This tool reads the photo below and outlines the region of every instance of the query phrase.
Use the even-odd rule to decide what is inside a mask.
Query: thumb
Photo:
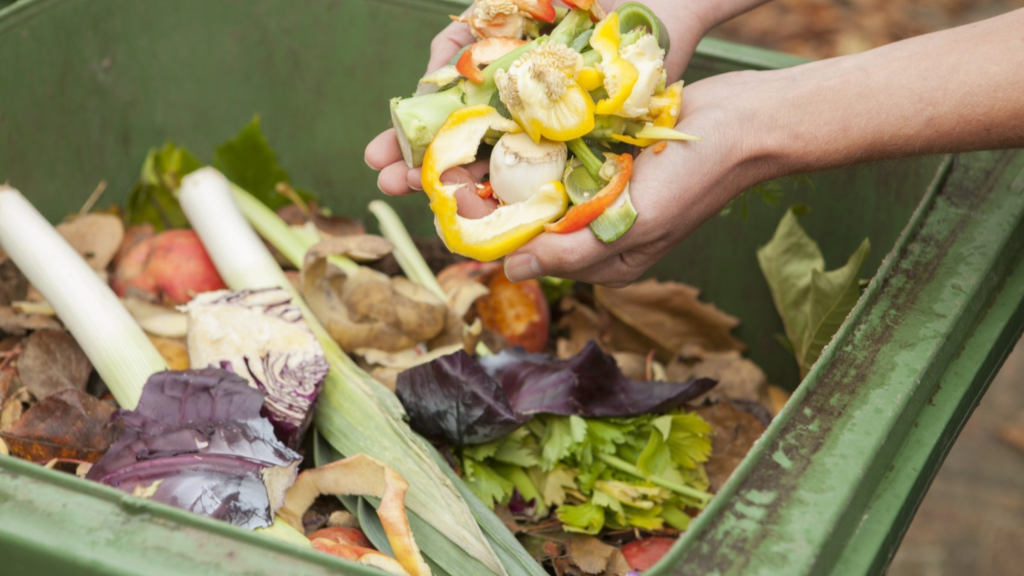
[[[452,57],[463,47],[476,41],[466,23],[456,21],[451,23],[434,38],[430,47],[430,57],[427,69],[427,74],[431,73],[448,64]],[[468,14],[469,9],[463,15]]]

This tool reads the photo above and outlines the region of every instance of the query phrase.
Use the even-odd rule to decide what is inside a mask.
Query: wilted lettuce
[[[411,426],[422,435],[434,441],[458,446],[484,443],[504,436],[537,414],[590,417],[624,417],[672,410],[711,389],[716,382],[709,379],[693,379],[684,383],[632,381],[623,374],[612,358],[591,341],[581,352],[567,361],[540,354],[528,354],[519,349],[505,351],[478,361],[462,351],[407,370],[398,376],[396,392],[409,414]]]

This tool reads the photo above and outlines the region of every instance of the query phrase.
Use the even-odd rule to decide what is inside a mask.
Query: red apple
[[[127,251],[118,263],[111,281],[112,287],[119,296],[124,296],[132,290],[140,291],[156,299],[173,304],[184,304],[190,301],[197,293],[227,288],[195,232],[191,230],[170,230],[140,241]]]

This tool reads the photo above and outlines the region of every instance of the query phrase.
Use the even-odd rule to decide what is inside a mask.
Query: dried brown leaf
[[[13,262],[4,254],[0,254],[0,306],[9,306],[12,302],[24,299],[27,295],[28,285],[27,279],[22,275]]]
[[[0,333],[8,334],[18,336],[23,336],[31,331],[47,329],[52,330],[62,330],[62,326],[55,318],[42,315],[28,315],[19,313],[9,306],[0,306]]]
[[[125,238],[125,229],[121,219],[110,214],[93,213],[75,217],[58,225],[57,230],[94,270],[101,271],[105,270],[119,251]]]
[[[719,381],[717,385],[703,397],[693,401],[698,404],[705,399],[717,400],[723,398],[756,402],[769,408],[770,404],[767,387],[767,377],[759,367],[736,351],[716,352],[709,352],[696,345],[686,345],[675,356],[666,368],[668,380],[682,382],[694,378],[709,378]]]
[[[290,225],[304,225],[311,220],[319,231],[330,236],[347,236],[362,235],[366,233],[365,227],[361,221],[353,218],[341,215],[327,215],[322,212],[314,201],[309,201],[308,206],[308,214],[299,206],[295,204],[289,204],[277,210],[277,214]]]
[[[81,391],[72,389],[49,396],[25,412],[10,430],[2,433],[13,455],[28,460],[39,462],[54,459],[67,459],[94,462],[100,458],[117,436],[115,427],[111,420],[116,408]]]
[[[763,434],[765,427],[755,416],[734,406],[731,402],[725,400],[699,408],[695,411],[713,427],[711,456],[705,466],[712,492],[718,492],[732,473],[749,451],[757,439]]]
[[[616,553],[621,554],[618,549],[602,542],[598,538],[591,536],[573,535],[569,537],[566,549],[569,558],[586,574],[604,574]]]
[[[37,398],[41,400],[52,394],[69,389],[84,391],[93,368],[88,358],[71,335],[63,331],[51,330],[38,330],[26,339],[24,352],[19,356],[17,365],[20,378],[30,392]]]
[[[595,295],[598,305],[609,313],[611,321],[609,329],[611,349],[644,354],[656,348],[659,361],[668,362],[674,353],[687,344],[693,344],[712,351],[745,350],[745,345],[730,333],[739,323],[738,319],[725,313],[712,304],[700,302],[698,289],[676,282],[661,282],[652,279],[623,288],[617,289],[595,286]]]
[[[567,359],[579,353],[589,341],[593,340],[601,344],[602,340],[602,323],[598,313],[588,306],[571,297],[564,297],[559,304],[562,315],[557,324],[557,331],[561,335],[556,341],[557,357]]]

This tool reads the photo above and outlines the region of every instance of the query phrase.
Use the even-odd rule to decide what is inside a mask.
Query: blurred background
[[[927,494],[888,572],[889,576],[1024,576],[1024,344],[1019,342],[961,434]],[[854,53],[903,39],[972,22],[1024,7],[1024,0],[775,0],[716,29],[711,36],[817,59]]]

